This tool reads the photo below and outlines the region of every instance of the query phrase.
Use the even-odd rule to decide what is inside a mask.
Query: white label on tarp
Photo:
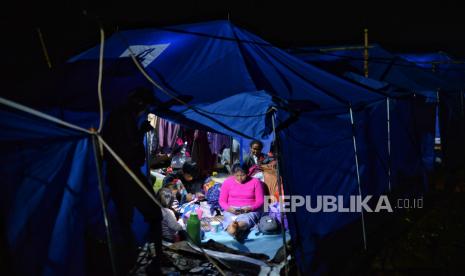
[[[145,68],[155,60],[160,54],[166,50],[166,48],[171,44],[169,43],[165,44],[145,45],[132,45],[131,44],[130,49],[131,50],[127,49],[119,56],[122,57],[130,57],[131,52],[136,56],[141,63],[144,68]]]

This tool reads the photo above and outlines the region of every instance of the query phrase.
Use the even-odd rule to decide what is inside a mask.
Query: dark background
[[[391,52],[427,52],[444,51],[458,58],[465,58],[465,9],[460,1],[428,0],[414,2],[406,0],[401,2],[372,0],[367,4],[347,0],[340,3],[333,1],[301,1],[297,4],[286,1],[273,2],[269,1],[207,1],[199,0],[177,1],[153,1],[143,4],[132,1],[123,2],[109,1],[98,3],[94,1],[58,1],[54,5],[38,0],[32,5],[24,1],[2,2],[0,12],[2,83],[1,96],[7,88],[16,93],[18,85],[49,72],[38,37],[37,28],[41,29],[55,71],[70,57],[97,44],[99,40],[98,22],[102,23],[108,35],[118,28],[122,29],[148,27],[157,27],[213,20],[228,19],[228,12],[233,23],[254,33],[273,44],[283,48],[305,46],[359,44],[363,43],[363,28],[369,28],[370,42],[380,44]],[[387,252],[396,252],[391,256],[382,252],[382,256],[390,256],[393,265],[406,263],[406,258],[420,252],[433,257],[424,259],[427,265],[454,264],[463,270],[463,241],[463,222],[463,206],[464,201],[462,197],[452,201],[444,197],[438,211],[434,209],[420,222],[413,241],[409,239],[404,241],[380,240],[380,243],[392,244],[395,249],[387,248]],[[440,246],[430,254],[424,247],[429,248],[424,238],[435,231],[441,234],[434,245],[455,244],[454,246]],[[0,270],[11,262],[0,263]],[[361,264],[367,263],[364,257]],[[456,204],[453,208],[447,204]],[[0,256],[1,262],[5,256]]]
[[[423,52],[444,51],[455,57],[465,57],[465,26],[464,9],[459,1],[424,1],[415,3],[411,1],[396,2],[388,1],[371,1],[367,4],[348,1],[339,3],[332,1],[300,1],[296,3],[264,1],[210,1],[192,0],[190,1],[153,1],[144,3],[132,2],[116,2],[72,1],[53,4],[37,3],[33,6],[20,2],[11,7],[2,7],[2,45],[5,55],[3,60],[9,68],[7,75],[8,79],[17,80],[23,79],[25,73],[48,70],[38,38],[37,28],[40,27],[54,67],[58,66],[70,57],[97,44],[99,40],[98,22],[102,23],[108,35],[117,29],[153,27],[192,23],[211,20],[228,19],[228,12],[233,23],[254,33],[277,46],[284,47],[327,45],[359,44],[363,43],[363,28],[369,28],[369,42],[378,43],[388,50],[395,52]]]

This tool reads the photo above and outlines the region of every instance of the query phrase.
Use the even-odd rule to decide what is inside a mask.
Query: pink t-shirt
[[[254,211],[262,207],[264,200],[264,193],[262,184],[259,179],[254,178],[250,178],[247,182],[243,183],[238,183],[235,179],[233,175],[225,180],[221,187],[219,202],[220,206],[225,210],[232,206],[235,207],[241,207],[250,206],[253,211]]]

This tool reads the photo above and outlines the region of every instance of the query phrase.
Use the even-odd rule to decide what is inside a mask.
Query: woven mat
[[[212,229],[211,228],[210,223],[213,221],[217,221],[221,223],[223,222],[224,218],[222,215],[220,216],[210,217],[206,217],[202,218],[201,223],[201,227],[203,231],[208,232]]]

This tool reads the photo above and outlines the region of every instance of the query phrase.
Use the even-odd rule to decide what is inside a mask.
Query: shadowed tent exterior
[[[461,102],[463,102],[463,90],[465,83],[460,76],[465,73],[463,64],[451,63],[451,59],[444,54],[424,54],[398,55],[390,53],[378,45],[374,44],[368,47],[368,62],[369,78],[391,85],[394,89],[403,94],[419,96],[415,104],[416,129],[421,137],[421,150],[424,161],[424,166],[430,170],[433,168],[434,156],[434,142],[435,132],[439,133],[440,128],[442,142],[445,150],[444,157],[450,160],[455,164],[458,158],[462,162],[464,158],[458,157],[456,153],[462,153],[464,145],[460,141],[463,137],[463,119]],[[360,75],[364,73],[364,47],[355,46],[311,47],[294,49],[287,51],[310,63],[318,66],[343,77],[363,83],[368,80]],[[435,59],[444,64],[436,64],[437,69],[434,73],[426,68],[432,68],[432,63],[427,63]]]
[[[463,87],[463,83],[459,86],[428,71],[405,59],[398,55],[390,53],[379,45],[375,44],[370,44],[368,48],[368,66],[369,78],[389,83],[406,91],[426,94],[424,95],[435,99],[435,93],[438,89],[445,90],[451,90]],[[325,46],[323,47],[308,47],[292,49],[288,51],[296,56],[309,63],[314,64],[318,64],[325,69],[336,73],[341,76],[346,72],[354,72],[359,74],[364,72],[364,46]]]
[[[307,196],[326,195],[345,196],[367,194],[379,195],[388,189],[387,163],[386,92],[360,85],[310,65],[227,21],[214,21],[203,23],[163,28],[123,31],[116,33],[105,41],[103,77],[103,105],[106,114],[124,101],[132,89],[142,86],[151,88],[160,101],[172,100],[172,96],[189,99],[188,104],[153,110],[156,114],[182,124],[244,138],[266,139],[272,134],[271,115],[276,115],[280,152],[278,156],[286,194]],[[23,273],[54,275],[83,275],[85,257],[83,245],[85,235],[103,236],[104,230],[98,198],[95,167],[89,135],[80,134],[2,106],[1,133],[0,138],[2,142],[1,173],[6,193],[2,194],[2,215],[6,220],[9,251],[15,258],[15,266]],[[84,128],[96,127],[99,123],[97,88],[99,45],[71,59],[49,82],[48,89],[22,91],[14,98],[32,107]],[[360,213],[310,213],[299,207],[296,213],[288,213],[289,225],[297,262],[302,272],[315,272],[323,269],[314,257],[322,250],[319,242],[333,233],[360,219]],[[405,174],[422,175],[421,158],[415,151],[414,142],[403,143],[412,137],[401,134],[412,129],[411,121],[406,120],[404,124],[393,127],[393,144],[399,145],[391,160],[400,171],[404,164],[416,167]],[[130,58],[132,52],[144,70],[161,87],[154,87],[141,73]],[[399,121],[413,114],[407,103],[399,102]],[[348,238],[347,243],[363,244],[362,226],[357,234]],[[422,185],[410,187],[412,194],[423,191]],[[28,258],[33,253],[41,258]],[[38,206],[47,206],[39,212]],[[354,143],[358,151],[355,156]]]
[[[442,52],[438,52],[436,53],[412,54],[408,54],[401,53],[397,55],[408,61],[416,64],[417,66],[428,69],[429,71],[455,85],[456,89],[465,89],[465,60],[461,59],[456,59],[452,57],[446,53]]]
[[[465,165],[465,94],[465,61],[456,59],[443,52],[436,53],[416,54],[400,54],[401,57],[421,67],[428,69],[433,74],[445,80],[453,85],[453,89],[441,91],[438,95],[439,99],[440,130],[442,146],[446,168],[449,173],[453,175]]]

